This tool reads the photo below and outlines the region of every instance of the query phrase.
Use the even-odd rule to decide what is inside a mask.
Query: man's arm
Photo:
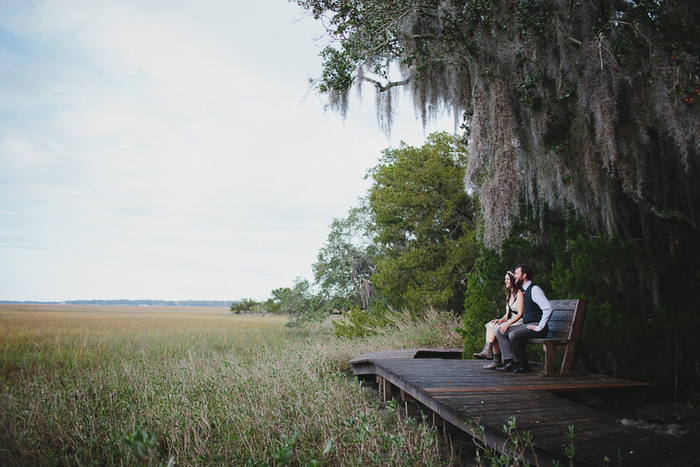
[[[542,311],[542,317],[540,321],[534,330],[538,332],[543,330],[547,324],[552,315],[553,309],[549,301],[546,297],[542,289],[534,284],[531,297],[534,302],[537,303]]]

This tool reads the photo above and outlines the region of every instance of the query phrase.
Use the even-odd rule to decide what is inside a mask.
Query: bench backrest
[[[553,313],[548,324],[549,330],[547,338],[577,340],[580,333],[587,302],[584,298],[579,300],[573,299],[569,300],[549,300],[553,308]]]

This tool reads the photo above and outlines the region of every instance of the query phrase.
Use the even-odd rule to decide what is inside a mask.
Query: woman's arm
[[[509,325],[515,322],[521,318],[523,314],[524,310],[524,294],[522,290],[519,290],[516,297],[516,312],[509,321]]]
[[[524,309],[524,298],[523,300],[524,295],[522,291],[523,290],[519,290],[516,296],[516,311],[512,317],[501,324],[501,328],[500,330],[503,335],[511,324],[515,322],[522,317]]]
[[[506,305],[506,310],[504,314],[501,318],[492,320],[497,324],[500,324],[506,321],[508,316],[508,309]]]

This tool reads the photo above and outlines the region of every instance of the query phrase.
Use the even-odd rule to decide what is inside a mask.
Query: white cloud
[[[362,176],[385,148],[402,140],[419,145],[425,136],[406,102],[390,142],[378,130],[371,101],[355,107],[346,123],[336,114],[325,114],[317,97],[305,99],[309,76],[319,69],[319,27],[296,6],[279,0],[197,2],[181,1],[83,2],[46,0],[1,10],[0,58],[13,66],[0,74],[0,265],[0,300],[54,300],[90,298],[235,299],[245,297],[265,298],[273,288],[291,285],[296,276],[311,277],[311,267],[332,218],[343,216],[368,187]]]

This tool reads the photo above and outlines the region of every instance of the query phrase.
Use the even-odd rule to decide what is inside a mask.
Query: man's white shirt
[[[534,302],[539,306],[542,311],[542,317],[535,330],[537,332],[542,331],[547,324],[552,314],[553,309],[549,301],[546,297],[542,289],[538,285],[533,285],[532,281],[529,281],[523,285],[523,291],[525,291],[531,286],[533,286],[531,297]]]

